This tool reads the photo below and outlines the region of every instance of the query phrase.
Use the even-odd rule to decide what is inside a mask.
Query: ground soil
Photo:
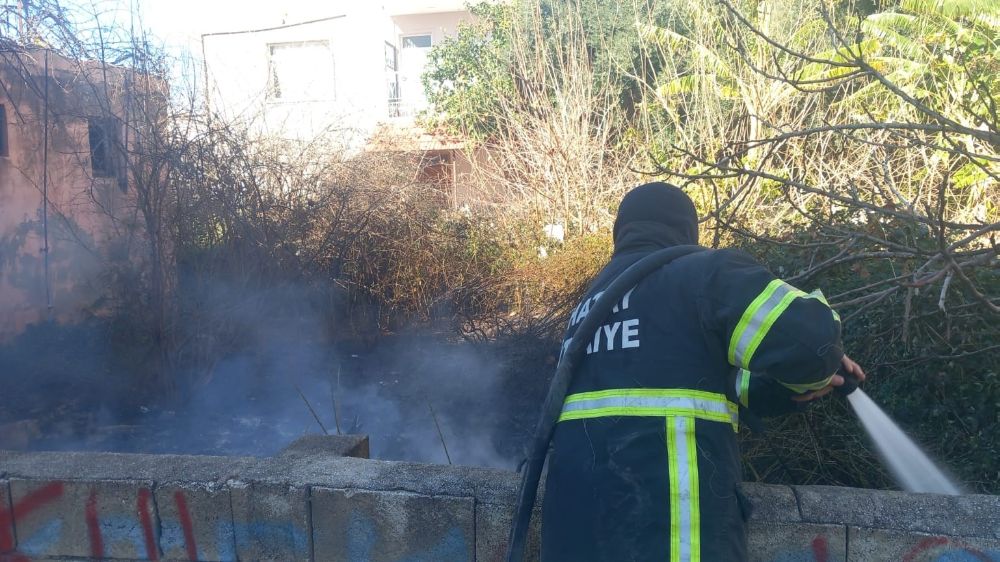
[[[471,343],[448,333],[413,330],[407,333],[384,334],[364,344],[314,342],[276,345],[259,352],[224,358],[200,385],[164,395],[149,391],[141,375],[128,372],[105,343],[106,335],[98,324],[32,330],[0,348],[0,426],[0,448],[35,450],[71,450],[262,456],[275,454],[301,434],[338,431],[370,434],[372,458],[456,464],[513,468],[520,462],[555,365],[554,346],[550,342],[505,340]]]

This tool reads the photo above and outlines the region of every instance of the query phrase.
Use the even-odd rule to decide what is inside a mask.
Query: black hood
[[[698,241],[698,222],[696,210],[690,198],[678,187],[662,182],[655,182],[638,186],[625,195],[619,207],[613,231],[614,249],[615,254],[644,250],[649,251],[677,245],[696,245]]]

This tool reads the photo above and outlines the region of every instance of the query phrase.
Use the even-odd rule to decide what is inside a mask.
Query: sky
[[[456,0],[234,0],[92,0],[99,2],[118,2],[126,6],[133,3],[142,15],[144,27],[173,45],[196,43],[202,33],[250,29],[303,21],[336,15],[343,12],[354,2],[376,3],[388,9],[411,8],[421,11],[443,11],[463,9],[464,2]]]
[[[191,87],[198,88],[202,72],[201,35],[211,33],[256,29],[332,16],[342,13],[354,2],[376,2],[387,7],[435,6],[448,9],[455,9],[462,4],[456,0],[280,0],[276,2],[272,0],[60,0],[71,11],[74,5],[81,16],[81,29],[89,29],[95,10],[100,13],[99,20],[103,28],[116,27],[127,31],[132,28],[145,30],[147,39],[154,48],[163,48],[168,55],[172,67],[169,80],[180,92],[188,92]]]
[[[143,27],[162,40],[171,51],[187,47],[196,50],[201,33],[247,29],[270,25],[280,22],[280,18],[292,17],[306,5],[310,3],[313,10],[322,10],[322,4],[335,11],[335,2],[305,2],[301,0],[285,0],[281,2],[254,0],[134,0],[141,14]]]
[[[338,0],[282,0],[278,2],[258,0],[93,0],[103,14],[100,18],[103,25],[128,26],[134,11],[136,27],[141,27],[154,47],[162,47],[170,57],[172,64],[170,83],[182,94],[193,87],[197,88],[201,80],[201,34],[252,29],[312,19],[336,13]],[[86,3],[90,0],[72,0]]]

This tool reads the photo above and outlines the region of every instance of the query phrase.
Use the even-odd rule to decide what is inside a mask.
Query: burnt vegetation
[[[98,175],[113,174],[127,192],[128,213],[111,213],[114,234],[100,251],[102,293],[87,305],[91,317],[77,326],[37,325],[0,350],[7,388],[2,423],[35,418],[40,428],[77,435],[100,424],[97,403],[128,423],[150,404],[176,409],[213,384],[253,384],[230,373],[247,371],[289,387],[293,369],[344,382],[353,391],[403,378],[401,400],[425,404],[428,387],[390,361],[365,360],[406,333],[416,347],[463,342],[488,357],[451,382],[477,393],[477,371],[484,362],[502,365],[501,373],[482,376],[483,386],[502,399],[445,414],[442,441],[461,420],[484,414],[504,429],[495,446],[511,467],[535,419],[565,321],[585,283],[607,259],[615,204],[629,187],[654,176],[683,185],[700,207],[703,245],[742,247],[804,290],[820,287],[843,318],[847,350],[870,372],[869,393],[974,490],[1000,492],[1000,344],[1000,276],[998,256],[1000,181],[1000,12],[988,2],[887,2],[876,8],[840,2],[702,0],[666,8],[636,3],[611,11],[599,2],[521,1],[475,7],[479,20],[433,51],[425,83],[435,108],[424,120],[469,139],[475,167],[468,179],[480,202],[470,209],[451,209],[439,186],[414,180],[417,154],[344,154],[333,140],[306,144],[258,137],[246,123],[226,122],[203,107],[197,94],[167,80],[170,61],[132,29],[103,29],[54,0],[39,0],[26,19],[19,8],[0,17],[21,35],[4,40],[0,61],[41,96],[47,83],[32,70],[46,51],[75,62],[47,86],[118,90],[129,101],[89,115],[105,124]],[[768,482],[891,486],[843,401],[829,400],[774,423],[766,436],[744,435],[746,478]],[[441,371],[426,355],[410,364]],[[565,233],[559,241],[545,233],[555,224]]]

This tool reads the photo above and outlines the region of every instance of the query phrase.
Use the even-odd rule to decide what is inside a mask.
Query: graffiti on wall
[[[8,506],[0,506],[0,562],[28,562],[30,558],[14,550],[13,522],[17,519],[22,518],[58,498],[63,494],[63,484],[59,482],[52,482],[32,492],[8,509]]]
[[[923,539],[901,558],[902,562],[1000,562],[1000,551],[984,551],[963,543],[957,539],[945,537],[929,537]]]
[[[896,560],[902,562],[1000,562],[1000,551],[989,551],[978,549],[956,538],[940,536],[920,538],[913,546],[909,544],[897,551],[892,544],[879,545],[885,549],[876,554],[851,554],[851,559],[866,560]],[[791,545],[763,557],[771,562],[830,562],[843,559],[843,552],[838,553],[832,548],[830,538],[820,534],[815,536],[805,545]]]
[[[33,559],[67,555],[84,556],[100,560],[127,552],[128,557],[159,561],[168,553],[171,559],[237,561],[237,552],[244,552],[255,543],[267,543],[276,551],[294,553],[303,558],[308,556],[311,529],[301,529],[290,521],[234,521],[227,515],[195,518],[189,497],[181,490],[155,495],[149,487],[138,487],[127,505],[121,505],[121,499],[108,500],[94,486],[78,488],[82,484],[54,481],[40,484],[22,496],[0,504],[0,562],[29,562]],[[923,536],[899,551],[885,555],[903,562],[1000,562],[1000,551],[978,549],[966,542],[952,537]],[[345,543],[336,545],[341,554],[357,560],[367,560],[373,557],[381,542],[397,540],[399,531],[374,518],[352,511]],[[820,534],[797,545],[792,545],[764,557],[775,562],[830,562],[841,557],[843,545],[831,543],[830,537]],[[399,561],[452,560],[468,552],[467,536],[457,527],[449,530],[430,550],[404,553]],[[69,514],[82,514],[82,521],[68,521]],[[502,556],[502,544],[490,555]],[[328,559],[321,552],[315,552],[316,559]],[[198,537],[213,544],[199,545]],[[0,488],[0,501],[6,496]],[[198,528],[198,524],[215,528]]]
[[[133,513],[121,513],[119,505],[102,513],[101,496],[94,487],[89,490],[82,504],[86,551],[90,558],[103,559],[112,555],[110,549],[113,544],[131,550],[136,558],[157,561],[163,557],[164,550],[179,550],[188,561],[207,559],[206,553],[200,550],[196,538],[195,527],[187,496],[183,491],[176,491],[171,495],[176,519],[160,520],[153,494],[149,488],[139,487],[136,493]],[[17,521],[32,517],[37,521],[39,513],[49,509],[70,510],[65,503],[53,505],[64,498],[66,486],[62,481],[47,483],[25,495],[10,507],[0,505],[0,562],[28,562],[34,558],[65,554],[59,551],[64,545],[68,531],[64,513],[54,513],[42,523],[33,525],[29,535],[23,536],[20,527],[16,542],[13,530]],[[257,521],[235,524],[227,517],[216,522],[215,543],[211,547],[215,551],[212,559],[237,561],[236,548],[242,538],[265,537],[278,548],[286,547],[291,552],[308,552],[308,536],[306,531],[295,528],[291,522],[274,523]]]

